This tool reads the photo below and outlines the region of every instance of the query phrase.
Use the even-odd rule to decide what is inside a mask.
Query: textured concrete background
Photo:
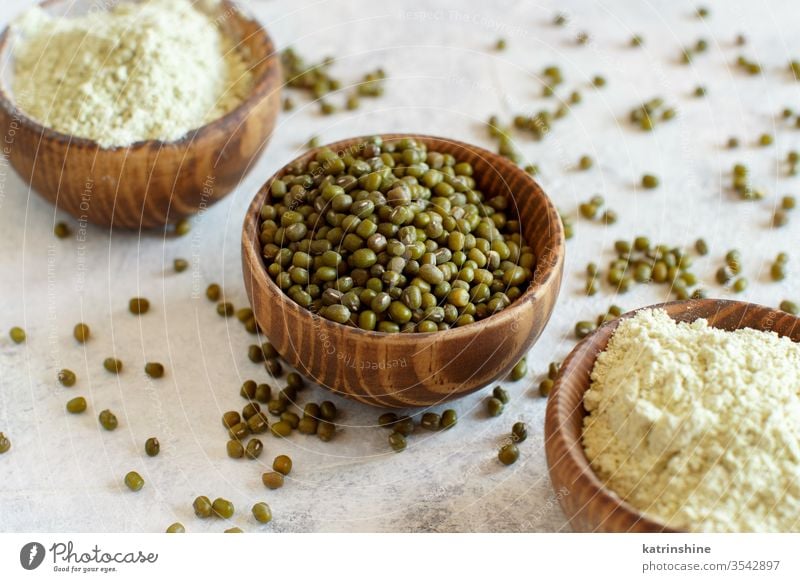
[[[312,60],[335,54],[334,72],[348,85],[379,66],[388,71],[385,98],[363,101],[360,110],[323,117],[315,105],[298,96],[296,111],[283,115],[265,157],[229,198],[194,220],[191,234],[178,240],[156,233],[123,233],[90,226],[83,241],[54,239],[52,224],[65,218],[27,188],[4,162],[0,168],[0,429],[14,441],[11,452],[0,457],[0,531],[159,531],[178,520],[190,531],[218,531],[236,524],[247,531],[549,531],[568,529],[547,476],[542,433],[545,404],[535,388],[549,361],[563,358],[574,344],[572,329],[577,320],[594,318],[615,302],[629,309],[667,299],[666,287],[643,287],[616,299],[607,287],[590,299],[582,295],[588,260],[610,261],[614,240],[644,234],[661,243],[690,245],[703,235],[713,251],[694,268],[713,296],[730,296],[712,278],[728,248],[741,248],[750,289],[739,297],[770,305],[799,294],[796,269],[784,283],[768,282],[769,263],[779,250],[795,251],[800,241],[799,215],[781,231],[769,227],[777,197],[798,188],[781,161],[799,142],[800,131],[777,117],[782,108],[798,106],[798,85],[785,70],[788,60],[800,56],[799,14],[793,2],[706,2],[713,12],[707,21],[694,17],[695,2],[509,2],[256,1],[244,2],[263,20],[281,48],[291,45]],[[390,453],[384,430],[373,427],[378,411],[338,399],[315,387],[302,395],[309,400],[333,399],[341,407],[343,428],[333,443],[297,434],[283,443],[267,436],[261,461],[228,460],[220,413],[244,404],[237,391],[243,379],[267,380],[264,370],[245,357],[251,338],[236,320],[221,320],[202,292],[210,282],[220,282],[237,308],[246,305],[239,258],[240,228],[245,208],[260,184],[316,134],[323,142],[355,135],[393,131],[428,132],[493,147],[482,124],[493,112],[508,120],[515,114],[556,108],[558,100],[541,98],[541,70],[552,63],[562,67],[565,79],[559,97],[579,89],[584,98],[542,143],[517,134],[519,149],[542,169],[540,181],[561,209],[570,213],[593,194],[602,193],[621,218],[613,227],[576,219],[576,238],[569,242],[564,289],[550,325],[529,356],[529,378],[507,386],[513,398],[501,418],[488,419],[481,392],[456,403],[460,425],[447,433],[417,433],[404,454]],[[628,111],[656,95],[678,109],[678,118],[648,135],[627,123]],[[190,506],[196,495],[225,496],[239,509],[231,524],[196,520]],[[732,164],[744,161],[768,197],[757,203],[740,202],[728,188]],[[516,466],[502,467],[495,453],[515,420],[528,421],[531,430]],[[264,466],[280,453],[292,455],[296,467],[282,490],[266,491],[259,480]],[[679,63],[681,48],[705,37],[710,49],[687,67]],[[248,507],[262,499],[272,505],[274,522],[257,528]],[[139,295],[151,298],[151,312],[138,319],[127,312],[128,298]],[[116,411],[121,427],[111,434],[98,427],[97,413],[105,407]],[[761,62],[764,74],[750,77],[733,66],[739,53]],[[90,401],[89,414],[68,417],[63,403],[81,393]],[[92,327],[94,340],[81,347],[71,337],[72,326],[81,319]],[[6,22],[32,3],[27,0],[4,0],[0,20]],[[141,371],[146,360],[165,363],[166,378],[150,382]],[[135,495],[121,481],[129,470],[140,471],[148,485]],[[104,372],[101,361],[115,353],[127,366],[118,378]],[[80,379],[73,389],[62,388],[54,378],[62,367],[72,368]],[[143,457],[143,442],[156,435],[163,445],[158,459]],[[6,336],[11,325],[23,325],[30,340],[15,347]],[[645,192],[637,187],[642,173],[658,174],[662,186]],[[192,269],[180,275],[170,272],[174,257],[190,258]],[[583,173],[573,169],[583,153],[595,158],[595,168]],[[761,133],[776,133],[776,144],[765,149],[753,145]],[[644,35],[646,44],[638,51],[627,46],[632,33]],[[571,17],[565,28],[550,24],[559,9]],[[581,30],[591,33],[589,45],[579,47],[574,38]],[[609,80],[601,91],[589,87],[596,73]],[[737,152],[723,147],[732,134],[744,144]],[[505,53],[491,50],[498,36],[508,39]],[[691,96],[698,83],[707,86],[707,99]],[[740,31],[749,38],[746,48],[733,45]]]

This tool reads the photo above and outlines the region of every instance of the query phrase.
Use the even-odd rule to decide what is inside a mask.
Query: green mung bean
[[[87,403],[84,397],[77,397],[68,401],[66,407],[67,411],[73,414],[83,413],[87,408]]]
[[[141,490],[144,485],[144,480],[136,471],[132,471],[127,473],[124,479],[125,484],[130,490],[135,492]]]
[[[269,423],[267,419],[263,414],[259,412],[259,413],[254,415],[247,419],[246,423],[248,431],[253,434],[261,434],[269,430]]]
[[[283,372],[283,368],[281,362],[276,358],[270,358],[265,361],[265,368],[270,375],[275,378],[280,377]]]
[[[175,225],[174,231],[176,236],[184,236],[190,232],[191,226],[190,222],[186,219],[180,219]]]
[[[213,302],[218,302],[222,294],[221,288],[217,283],[212,283],[207,287],[206,291],[206,295],[209,300]]]
[[[158,439],[154,437],[151,437],[146,440],[145,445],[145,451],[148,456],[153,457],[157,456],[160,451],[160,443]]]
[[[414,432],[415,426],[412,418],[405,416],[398,419],[391,427],[394,431],[399,433],[405,436],[408,436]]]
[[[180,258],[176,258],[173,262],[173,267],[175,272],[180,273],[185,271],[189,267],[189,263],[186,259]]]
[[[229,437],[233,440],[242,440],[246,438],[249,433],[249,428],[248,424],[244,422],[241,422],[230,427],[228,431]]]
[[[434,431],[440,430],[441,426],[441,419],[440,415],[432,412],[428,412],[423,414],[419,425],[427,430]]]
[[[62,369],[57,376],[58,380],[63,386],[67,387],[71,387],[75,385],[76,381],[76,377],[75,373],[70,370],[66,369]]]
[[[522,442],[526,440],[528,435],[527,429],[527,425],[523,422],[516,422],[512,427],[512,440],[516,443]]]
[[[253,505],[252,509],[252,513],[255,519],[260,523],[264,524],[270,522],[272,519],[272,513],[268,503],[260,502]]]
[[[513,381],[517,381],[522,379],[527,373],[527,363],[526,358],[522,358],[512,369],[509,375],[509,380]]]
[[[109,357],[105,359],[103,363],[103,367],[110,373],[118,374],[122,371],[123,365],[122,361],[118,359]]]
[[[111,431],[115,430],[118,426],[118,420],[114,413],[107,409],[102,411],[99,415],[99,421],[102,427],[107,431]]]
[[[146,364],[144,369],[147,376],[151,378],[156,379],[163,377],[164,373],[164,366],[159,363],[152,362]]]
[[[320,440],[327,442],[333,439],[335,435],[335,426],[333,423],[326,421],[321,421],[318,425],[317,431],[317,435]]]
[[[695,248],[698,254],[703,255],[707,255],[709,251],[708,245],[704,239],[700,238],[695,243]]]
[[[287,422],[282,420],[272,424],[270,427],[272,434],[277,437],[285,438],[291,435],[292,429],[291,425]]]
[[[456,425],[458,420],[457,416],[457,412],[453,409],[447,409],[442,412],[440,424],[441,429],[445,430],[450,428]]]
[[[9,330],[9,335],[11,339],[14,343],[19,344],[26,342],[26,332],[22,328],[18,327],[12,327],[10,331]]]
[[[238,459],[244,457],[244,447],[240,441],[231,439],[226,444],[226,449],[228,457]]]
[[[260,456],[263,451],[263,444],[261,440],[256,438],[252,438],[254,439],[249,440],[245,448],[244,454],[246,455],[248,459],[255,460]]]
[[[279,455],[274,459],[273,464],[273,470],[283,475],[287,475],[291,472],[292,468],[292,462],[291,458],[286,455]]]
[[[242,385],[240,389],[240,396],[248,400],[253,400],[255,399],[258,386],[256,382],[252,380],[246,380]]]
[[[293,372],[288,374],[286,378],[287,386],[296,390],[302,390],[305,386],[305,382],[301,375],[296,372]]]
[[[502,401],[494,397],[490,397],[492,398],[487,399],[487,410],[489,415],[493,417],[499,416],[503,411],[504,405]]]
[[[262,404],[267,404],[272,398],[272,388],[267,384],[263,383],[257,385],[256,389],[253,395],[253,399]]]
[[[500,386],[496,386],[493,390],[493,397],[499,399],[503,404],[507,404],[509,402],[510,398],[507,391]]]
[[[642,178],[642,185],[644,188],[651,189],[658,187],[659,181],[657,177],[651,174],[645,174]]]
[[[312,417],[307,416],[299,420],[298,426],[298,431],[302,434],[309,435],[316,434],[318,427],[318,420]]]
[[[204,519],[212,516],[213,512],[213,508],[211,500],[205,496],[198,496],[193,503],[193,508],[196,516]]]
[[[797,303],[789,300],[783,300],[780,304],[779,308],[783,311],[793,315],[798,315],[799,311],[800,313]]]
[[[502,464],[506,465],[510,465],[514,463],[518,460],[519,456],[519,450],[516,445],[512,444],[505,444],[500,450],[498,454],[498,458]]]
[[[54,227],[54,235],[58,238],[63,239],[68,238],[71,234],[71,229],[66,223],[62,222],[58,222]]]
[[[389,435],[388,440],[391,448],[396,452],[400,452],[406,449],[407,443],[406,437],[401,433],[397,432],[393,432]]]
[[[149,311],[150,305],[149,301],[145,298],[136,297],[129,300],[129,310],[132,314],[139,315],[145,314]]]
[[[262,483],[269,489],[277,489],[283,486],[284,482],[284,475],[276,471],[268,472],[262,474]]]
[[[90,336],[90,329],[88,325],[81,323],[76,324],[73,330],[73,337],[80,343],[84,343],[89,340]]]
[[[235,511],[234,505],[229,501],[223,498],[216,498],[213,502],[211,507],[214,515],[226,519],[230,519],[234,515]]]

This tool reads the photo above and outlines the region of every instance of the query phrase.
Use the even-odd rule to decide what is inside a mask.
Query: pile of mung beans
[[[259,238],[267,271],[279,288],[298,304],[329,320],[365,330],[384,332],[433,332],[476,322],[504,309],[523,293],[535,267],[535,255],[521,234],[520,224],[506,196],[487,197],[477,188],[472,166],[449,155],[427,149],[423,143],[408,138],[385,142],[376,137],[338,153],[324,147],[310,160],[293,163],[283,176],[273,181],[261,211]]]

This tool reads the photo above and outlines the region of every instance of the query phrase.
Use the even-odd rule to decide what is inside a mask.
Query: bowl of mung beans
[[[393,134],[349,139],[310,150],[280,169],[259,191],[246,214],[243,231],[243,268],[246,287],[258,325],[279,353],[300,372],[336,393],[373,405],[398,408],[431,405],[463,396],[506,376],[541,334],[551,315],[561,283],[564,255],[564,233],[557,210],[538,184],[513,162],[473,145],[433,136]]]

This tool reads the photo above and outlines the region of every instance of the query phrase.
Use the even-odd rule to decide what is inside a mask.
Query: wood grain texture
[[[633,507],[604,486],[590,466],[581,443],[583,420],[587,413],[583,405],[583,397],[590,384],[590,374],[599,353],[605,349],[611,336],[622,318],[632,317],[636,310],[604,325],[579,343],[562,365],[547,406],[545,425],[545,446],[551,480],[555,491],[566,491],[558,499],[574,530],[582,532],[652,532],[673,531],[654,519],[643,516]],[[700,318],[706,318],[711,326],[729,331],[746,327],[766,331],[772,331],[800,342],[800,318],[770,307],[728,300],[703,299],[672,302],[643,308],[663,307],[676,321],[690,322]]]
[[[63,134],[41,125],[16,108],[10,95],[0,85],[0,128],[11,164],[22,179],[46,199],[79,219],[102,225],[134,229],[162,227],[216,203],[236,187],[265,147],[273,130],[280,104],[281,71],[279,57],[269,36],[261,26],[238,11],[231,2],[225,1],[222,8],[225,18],[219,18],[224,29],[238,39],[250,59],[254,78],[253,92],[244,102],[225,116],[191,132],[177,142],[142,141],[125,148],[102,148],[94,141]],[[0,53],[9,50],[9,33],[7,29],[0,38]],[[62,0],[43,3],[51,7]]]
[[[516,165],[497,155],[465,143],[429,136],[394,134],[382,136],[385,141],[409,136],[424,143],[431,149],[451,154],[459,160],[472,163],[478,188],[487,194],[508,196],[520,217],[523,233],[538,258],[533,280],[526,292],[505,310],[475,324],[428,334],[389,334],[365,331],[331,322],[300,307],[281,291],[266,273],[257,236],[260,211],[272,180],[283,175],[285,167],[270,179],[255,197],[245,217],[242,242],[245,285],[259,325],[282,356],[302,373],[337,393],[369,404],[386,407],[413,407],[433,405],[465,395],[504,377],[540,335],[551,315],[561,283],[564,257],[564,237],[561,221],[555,208],[536,182]],[[361,143],[365,138],[361,137],[329,145],[336,152]],[[297,159],[314,157],[315,149]]]

